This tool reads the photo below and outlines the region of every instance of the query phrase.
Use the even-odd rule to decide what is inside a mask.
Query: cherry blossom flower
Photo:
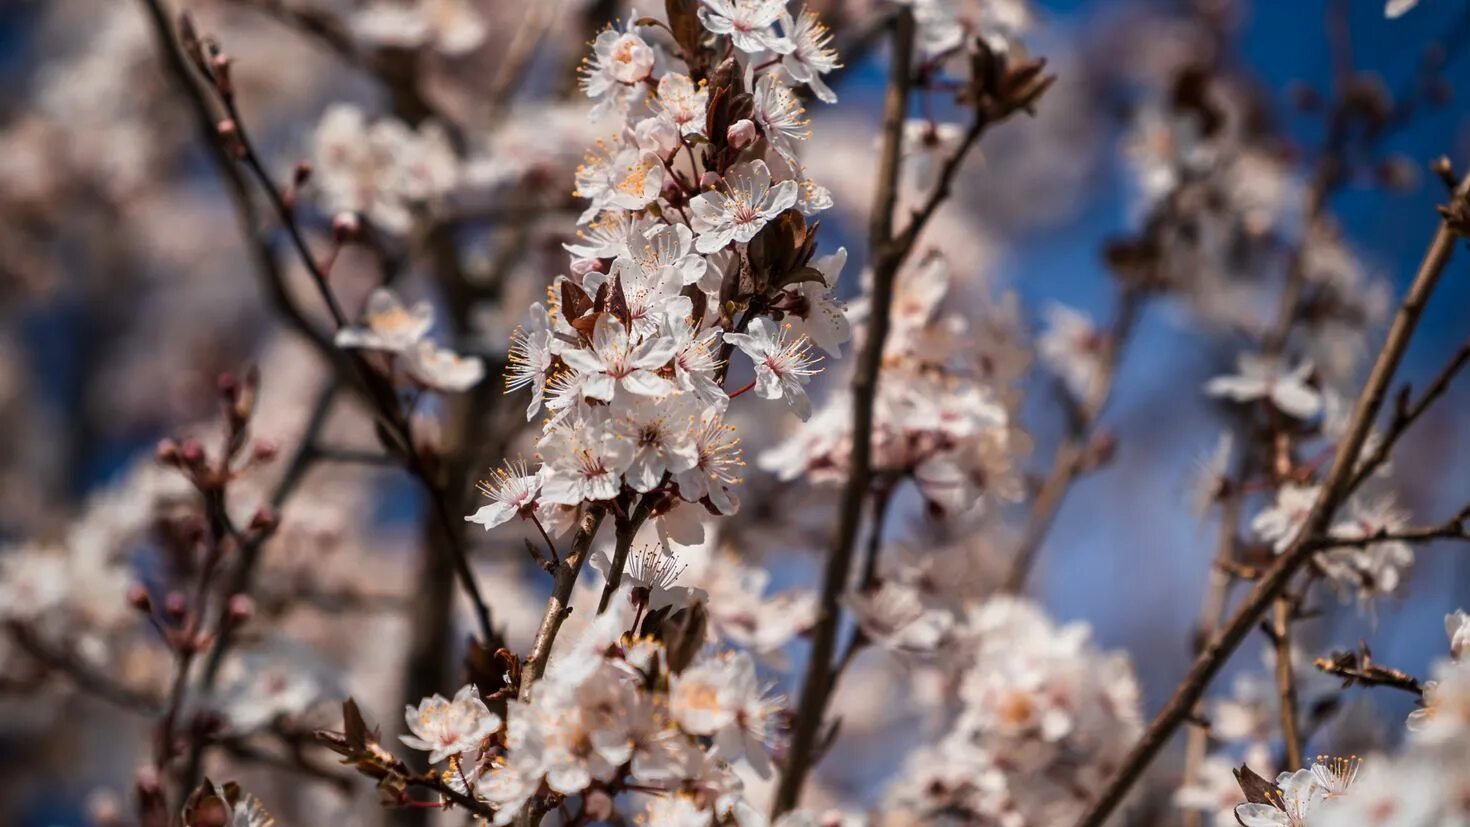
[[[755,393],[763,399],[783,399],[798,417],[805,420],[811,416],[811,407],[804,387],[811,376],[819,372],[813,367],[820,357],[812,357],[808,340],[802,337],[789,339],[785,329],[778,329],[774,323],[764,318],[756,318],[748,327],[746,333],[726,333],[723,340],[735,345],[754,362],[756,373]]]
[[[708,90],[701,84],[697,86],[688,75],[670,72],[660,78],[657,86],[656,105],[678,129],[682,135],[702,134],[706,126],[706,115],[708,100]]]
[[[1466,651],[1470,651],[1470,615],[1461,609],[1445,616],[1445,622],[1446,632],[1450,640],[1450,652],[1453,659],[1460,660]]]
[[[1305,486],[1288,483],[1277,489],[1274,505],[1259,512],[1251,522],[1251,529],[1265,541],[1270,542],[1277,553],[1285,551],[1297,538],[1317,498],[1318,490],[1317,486]]]
[[[796,181],[786,180],[772,186],[770,171],[764,161],[755,160],[737,165],[728,172],[718,188],[701,194],[690,201],[691,227],[698,235],[696,251],[706,254],[714,253],[732,242],[748,243],[767,222],[795,204],[798,190]]]
[[[506,358],[504,374],[505,389],[507,393],[526,387],[531,389],[532,398],[527,407],[526,415],[528,422],[540,410],[544,396],[544,389],[552,363],[553,345],[556,341],[549,316],[543,304],[533,303],[527,314],[525,322],[514,331]]]
[[[421,340],[403,354],[402,365],[409,377],[426,387],[449,392],[462,392],[479,383],[484,375],[484,363],[478,356],[463,356],[428,341]]]
[[[747,653],[739,653],[699,662],[673,677],[670,688],[670,715],[687,734],[713,736],[714,746],[711,755],[729,762],[744,758],[760,776],[768,777],[771,770],[768,741],[773,737],[771,717],[780,707],[781,699],[768,697],[758,681],[754,662]]]
[[[1385,17],[1392,19],[1402,16],[1417,6],[1420,0],[1388,0],[1385,7]]]
[[[1277,360],[1243,352],[1237,359],[1237,374],[1217,377],[1206,383],[1206,392],[1213,396],[1224,397],[1237,402],[1269,401],[1277,410],[1299,419],[1310,419],[1322,411],[1322,398],[1319,392],[1306,383],[1313,370],[1311,363],[1303,363],[1288,373]]]
[[[613,107],[622,105],[631,95],[641,91],[642,82],[651,76],[656,59],[655,51],[637,32],[638,27],[630,22],[627,32],[610,26],[599,33],[593,44],[593,53],[581,66],[581,85],[587,97],[602,100],[588,116],[594,120],[604,115]]]
[[[300,716],[319,703],[340,695],[341,689],[333,675],[325,668],[320,654],[306,647],[283,640],[271,640],[262,646],[242,654],[224,669],[224,678],[214,699],[216,708],[223,714],[231,731],[242,734],[258,731],[284,716]]]
[[[334,104],[325,112],[313,135],[313,180],[324,209],[330,213],[360,213],[383,231],[399,236],[412,227],[414,208],[448,191],[460,176],[458,163],[443,131],[429,122],[415,131],[394,118],[381,118],[369,123],[363,111],[348,104]]]
[[[848,595],[847,602],[863,631],[883,648],[898,652],[915,653],[931,653],[943,643],[955,618],[950,613],[925,607],[916,589],[910,585],[887,579],[874,589]]]
[[[411,307],[405,307],[395,293],[386,288],[376,288],[369,297],[363,317],[363,327],[347,327],[338,331],[334,341],[338,347],[377,350],[392,353],[405,353],[418,346],[433,324],[433,307],[426,301],[417,302]]]
[[[665,182],[666,172],[661,160],[655,153],[645,152],[634,146],[623,146],[620,139],[599,142],[596,148],[588,153],[577,170],[575,195],[591,201],[579,218],[579,223],[585,223],[606,209],[640,210],[657,200]]]
[[[621,488],[621,475],[633,459],[633,446],[623,437],[609,430],[605,417],[588,413],[585,417],[564,419],[556,423],[543,435],[540,445],[544,465],[541,501],[553,505],[571,505],[613,499]]]
[[[767,74],[760,77],[754,90],[755,120],[767,140],[778,153],[788,159],[794,158],[796,142],[807,140],[811,134],[810,122],[805,115],[805,109],[797,95],[773,75]]]
[[[818,99],[826,103],[835,103],[838,97],[825,83],[822,76],[840,67],[835,50],[831,49],[832,34],[826,25],[820,21],[815,12],[805,7],[790,25],[783,23],[793,44],[793,50],[783,57],[782,66],[795,82],[807,85]]]
[[[674,381],[681,392],[691,394],[703,407],[724,410],[730,399],[713,377],[720,363],[718,353],[722,334],[717,328],[696,334],[696,324],[686,317],[666,313],[661,337],[673,344]]]
[[[478,489],[492,501],[464,519],[479,524],[487,530],[505,523],[514,517],[533,513],[541,487],[541,474],[529,472],[524,461],[508,461],[506,465],[492,472],[491,478],[478,484]]]
[[[467,684],[459,690],[451,701],[437,694],[425,699],[416,707],[410,705],[405,707],[405,720],[411,735],[400,736],[403,743],[412,748],[430,752],[429,762],[436,763],[454,755],[477,750],[483,740],[501,728],[503,720],[488,709],[473,684]]]
[[[1238,805],[1233,812],[1244,827],[1307,827],[1309,814],[1321,804],[1325,797],[1323,788],[1316,776],[1309,770],[1303,769],[1292,773],[1282,773],[1277,779],[1279,795],[1275,804],[1250,803]]]
[[[1047,306],[1045,313],[1047,328],[1037,343],[1038,352],[1049,368],[1060,377],[1076,399],[1086,402],[1092,400],[1098,391],[1103,380],[1104,367],[1101,358],[1104,347],[1104,338],[1085,314],[1065,306],[1054,303]]]
[[[785,321],[792,336],[806,338],[833,357],[840,355],[840,346],[851,339],[851,328],[842,304],[834,298],[835,287],[848,256],[845,246],[831,254],[814,259],[811,266],[823,275],[821,282],[801,282],[786,289],[791,307]]]
[[[353,16],[353,27],[358,36],[379,46],[410,49],[428,45],[446,55],[459,56],[473,51],[483,44],[488,28],[469,0],[415,0],[405,3],[398,0],[373,0]]]
[[[655,612],[668,607],[682,608],[707,599],[707,595],[703,590],[675,584],[687,567],[676,554],[671,554],[658,544],[650,544],[631,552],[626,562],[625,574],[630,600],[643,611]],[[590,563],[606,580],[611,570],[611,561],[605,552],[599,550],[593,554]]]
[[[772,28],[775,23],[787,17],[786,0],[703,0],[697,16],[707,30],[716,35],[729,35],[735,47],[745,53],[752,54],[769,51],[784,55],[796,48],[789,39],[774,32]]]
[[[584,375],[582,393],[586,398],[607,401],[612,400],[618,385],[630,393],[649,396],[667,395],[674,390],[673,383],[654,372],[667,365],[673,355],[673,343],[659,337],[652,337],[633,345],[623,322],[609,312],[599,316],[595,325],[590,349],[565,349],[561,355],[567,364]]]
[[[695,468],[700,457],[692,434],[698,416],[685,397],[681,395],[658,400],[644,396],[625,401],[620,398],[614,404],[613,430],[632,445],[632,458],[624,473],[628,485],[638,492],[651,491],[661,483],[665,474],[677,474]]]
[[[735,513],[739,504],[730,490],[742,480],[738,470],[745,465],[739,448],[740,440],[734,434],[734,428],[723,423],[719,409],[706,408],[692,432],[698,460],[694,466],[675,475],[681,498],[691,502],[697,502],[707,498],[712,506],[721,514],[728,515]]]

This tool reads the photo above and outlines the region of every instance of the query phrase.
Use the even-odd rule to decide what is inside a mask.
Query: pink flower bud
[[[203,446],[197,441],[193,439],[186,439],[180,447],[179,454],[182,460],[186,465],[193,466],[201,465],[205,460],[205,452]]]
[[[145,586],[139,583],[134,583],[129,588],[127,594],[127,599],[130,605],[140,612],[147,614],[151,614],[153,607],[151,599]]]
[[[164,608],[165,614],[172,620],[176,622],[182,620],[187,613],[187,600],[181,591],[170,591],[165,597]]]
[[[361,230],[360,220],[356,213],[350,212],[342,212],[335,215],[332,220],[332,231],[334,240],[339,244],[349,242],[358,238]]]
[[[730,126],[727,131],[726,136],[729,143],[735,149],[743,149],[756,141],[757,131],[755,124],[749,119],[741,119]]]
[[[168,438],[163,438],[158,444],[155,449],[155,460],[161,464],[172,466],[177,465],[181,460],[179,444],[175,440]]]
[[[235,594],[230,597],[228,603],[228,615],[230,623],[234,625],[243,623],[252,617],[255,609],[253,600],[248,595],[242,594]]]

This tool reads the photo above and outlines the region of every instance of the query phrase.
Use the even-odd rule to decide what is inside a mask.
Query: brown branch
[[[1425,307],[1449,261],[1459,238],[1450,223],[1442,219],[1408,292],[1397,311],[1387,337],[1356,404],[1354,412],[1299,539],[1277,558],[1221,631],[1202,652],[1167,703],[1104,786],[1095,802],[1077,822],[1079,827],[1100,827],[1187,717],[1215,675],[1284,589],[1293,575],[1312,558],[1312,542],[1326,531],[1335,512],[1350,492],[1354,469],[1372,425],[1383,405],[1390,384]],[[1463,200],[1470,189],[1470,178],[1465,178],[1456,192],[1456,200]]]
[[[151,717],[160,714],[163,708],[157,697],[119,682],[106,672],[97,669],[70,651],[53,648],[23,622],[11,621],[6,627],[19,647],[49,671],[60,673],[80,690],[120,708],[131,710]]]
[[[1308,551],[1328,550],[1338,548],[1364,548],[1381,543],[1390,542],[1423,543],[1441,539],[1470,540],[1470,532],[1467,528],[1467,523],[1470,519],[1470,505],[1466,505],[1453,517],[1440,525],[1393,530],[1383,529],[1362,537],[1345,538],[1328,535],[1316,538],[1307,544]]]
[[[615,516],[615,548],[605,586],[600,596],[597,613],[604,613],[620,586],[632,545],[638,532],[651,514],[657,497],[651,492],[642,496],[632,515],[626,518]]]
[[[1398,442],[1437,399],[1444,395],[1452,381],[1470,362],[1470,342],[1465,342],[1456,352],[1430,383],[1418,399],[1410,401],[1411,388],[1407,385],[1402,388],[1396,398],[1394,412],[1386,429],[1377,443],[1360,463],[1349,488],[1355,490],[1383,465]]]
[[[532,685],[543,676],[551,650],[563,622],[570,611],[569,601],[579,575],[588,556],[592,542],[604,517],[605,509],[600,505],[594,505],[583,515],[569,551],[554,571],[553,590],[534,640],[531,652],[523,665],[518,697],[523,702],[529,701]]]
[[[1237,527],[1244,498],[1237,488],[1226,493],[1222,506],[1220,532],[1214,563],[1211,567],[1198,627],[1191,651],[1196,656],[1223,621],[1230,590],[1235,578],[1226,568],[1236,558],[1238,539]],[[1197,779],[1207,752],[1209,737],[1209,726],[1196,723],[1204,719],[1204,706],[1197,701],[1190,713],[1192,726],[1188,733],[1182,787],[1192,786]],[[1203,820],[1203,813],[1198,810],[1189,810],[1184,813],[1183,827],[1199,827]],[[1238,462],[1237,479],[1246,475],[1251,463],[1243,457]]]
[[[1329,657],[1319,658],[1314,661],[1314,666],[1321,671],[1344,679],[1343,688],[1358,684],[1366,686],[1384,686],[1401,690],[1422,697],[1424,692],[1423,684],[1417,679],[1400,670],[1375,663],[1366,642],[1360,642],[1357,652],[1335,652]]]
[[[1023,589],[1040,550],[1072,485],[1088,467],[1084,459],[1096,425],[1111,396],[1122,355],[1131,338],[1145,299],[1142,289],[1130,285],[1121,291],[1119,307],[1108,336],[1106,349],[1101,357],[1103,371],[1099,383],[1088,399],[1082,400],[1070,433],[1059,445],[1050,470],[1030,509],[1025,530],[1012,560],[1004,590],[1015,594]]]
[[[910,224],[911,231],[904,241],[893,235],[902,157],[902,130],[908,104],[916,28],[912,10],[900,9],[894,20],[890,77],[884,112],[882,156],[870,230],[870,242],[874,264],[871,319],[853,383],[852,454],[849,474],[843,491],[837,527],[829,546],[821,595],[801,697],[795,716],[795,729],[772,808],[773,818],[795,807],[814,758],[814,750],[832,686],[829,678],[840,616],[839,600],[847,587],[863,505],[871,487],[872,430],[882,356],[889,328],[895,277],[925,219],[917,215]],[[956,174],[958,159],[975,139],[968,135],[964,147],[948,162],[935,196],[949,188],[945,178]],[[972,125],[971,136],[979,135]]]
[[[1277,598],[1273,607],[1273,624],[1271,628],[1275,657],[1275,679],[1277,691],[1281,732],[1285,749],[1285,767],[1303,767],[1302,747],[1303,743],[1299,719],[1298,695],[1292,655],[1291,636],[1291,625],[1294,608],[1292,599],[1285,594]]]

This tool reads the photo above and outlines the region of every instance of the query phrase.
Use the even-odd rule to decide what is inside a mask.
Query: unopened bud
[[[245,622],[253,616],[255,610],[254,601],[246,594],[235,594],[230,597],[228,603],[228,614],[229,622],[234,626]]]
[[[157,445],[155,449],[155,460],[164,465],[175,466],[181,461],[180,447],[176,441],[170,438],[163,438]]]
[[[164,611],[167,617],[174,622],[182,621],[187,613],[188,606],[186,597],[179,591],[171,591],[165,596]]]
[[[271,532],[280,524],[280,515],[270,504],[262,504],[253,515],[249,524],[249,529],[258,532]]]
[[[220,121],[216,127],[217,134],[226,150],[237,157],[243,157],[245,150],[244,144],[240,137],[239,127],[233,119],[227,118]]]
[[[136,788],[140,794],[146,798],[162,795],[163,789],[162,777],[153,766],[143,766],[138,769],[135,778]]]
[[[266,463],[273,461],[279,454],[279,448],[273,441],[265,439],[258,439],[254,442],[253,449],[253,454],[254,458],[257,462]]]
[[[361,228],[360,220],[356,213],[350,212],[340,212],[332,218],[332,229],[333,239],[339,244],[344,244],[356,240],[360,234]]]
[[[211,43],[210,72],[214,85],[221,96],[228,99],[234,95],[234,89],[231,74],[232,59],[227,55],[219,51],[217,44]]]
[[[216,385],[219,393],[228,400],[232,401],[239,388],[239,380],[234,373],[227,371],[223,371],[217,376]]]
[[[179,450],[179,455],[183,463],[190,466],[195,466],[202,465],[205,460],[206,456],[203,446],[197,441],[193,439],[186,439],[182,444]]]
[[[749,119],[742,119],[730,125],[727,131],[726,137],[731,147],[738,150],[749,146],[756,140],[757,132],[755,124]]]
[[[129,588],[127,594],[127,599],[130,605],[140,612],[147,614],[151,614],[153,609],[151,598],[145,586],[140,583],[134,583]]]

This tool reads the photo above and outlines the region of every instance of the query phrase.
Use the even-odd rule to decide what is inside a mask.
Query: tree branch
[[[1078,827],[1100,827],[1184,721],[1218,671],[1284,589],[1293,575],[1312,557],[1314,540],[1325,532],[1335,512],[1350,492],[1354,469],[1372,425],[1387,396],[1388,387],[1429,300],[1450,259],[1459,237],[1449,221],[1442,219],[1408,292],[1396,313],[1386,339],[1354,408],[1354,412],[1299,539],[1277,558],[1226,625],[1198,657],[1170,699],[1101,790],[1096,801],[1077,822]],[[1470,178],[1465,178],[1456,191],[1455,198],[1462,203],[1470,186]]]

